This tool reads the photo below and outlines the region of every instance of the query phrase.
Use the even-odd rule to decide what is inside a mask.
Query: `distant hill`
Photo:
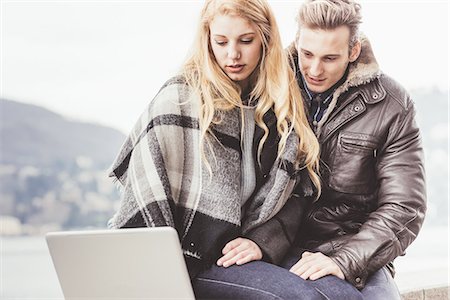
[[[0,164],[12,164],[17,166],[30,165],[39,167],[59,165],[64,166],[73,162],[79,157],[89,157],[97,167],[104,167],[112,163],[125,137],[122,133],[114,129],[94,124],[73,121],[41,107],[23,103],[0,99],[0,112],[1,116],[0,127],[1,149]]]
[[[91,226],[105,227],[107,220],[113,215],[115,204],[120,199],[116,189],[105,171],[111,164],[125,138],[121,132],[104,126],[73,121],[41,107],[2,99],[0,105],[0,217],[3,221],[2,234],[39,234],[50,230]],[[9,226],[4,220],[9,220]]]

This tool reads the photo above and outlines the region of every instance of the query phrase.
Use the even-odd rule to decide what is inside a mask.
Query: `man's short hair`
[[[297,39],[299,38],[300,28],[305,27],[312,29],[318,29],[329,30],[334,29],[343,25],[347,26],[350,30],[350,39],[349,43],[350,49],[354,46],[358,39],[359,35],[359,26],[362,22],[361,9],[361,5],[352,0],[305,0],[305,1],[300,8],[297,16],[298,28],[297,35]]]

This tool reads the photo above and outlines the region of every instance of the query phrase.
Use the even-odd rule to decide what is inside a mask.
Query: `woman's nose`
[[[240,57],[240,52],[238,48],[238,47],[231,45],[230,46],[228,50],[228,57],[233,60],[239,59]]]

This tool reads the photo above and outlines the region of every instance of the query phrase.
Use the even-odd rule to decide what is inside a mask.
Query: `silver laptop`
[[[195,299],[176,230],[170,227],[157,227],[155,228],[141,228],[110,230],[82,231],[55,232],[46,234],[46,239],[53,262],[64,296],[66,300],[87,299]]]

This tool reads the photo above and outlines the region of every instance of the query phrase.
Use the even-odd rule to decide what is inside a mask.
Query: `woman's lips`
[[[242,71],[242,69],[246,66],[242,64],[237,64],[235,65],[229,65],[225,68],[231,73],[238,73]]]

